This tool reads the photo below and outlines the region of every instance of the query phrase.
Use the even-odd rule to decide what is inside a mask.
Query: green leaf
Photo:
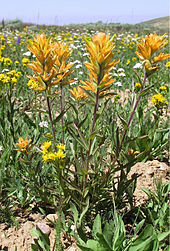
[[[104,251],[113,251],[113,250],[109,244],[108,244],[103,235],[104,234],[97,233],[97,235],[100,246],[104,248]]]
[[[98,213],[96,217],[97,218],[95,218],[92,230],[93,235],[96,237],[97,233],[98,233],[102,234],[101,219],[100,215]]]
[[[170,251],[170,245],[169,245],[163,250],[166,251]]]
[[[78,211],[75,205],[75,203],[74,205],[71,201],[70,206],[71,211],[72,209],[75,226],[77,224],[78,218]]]
[[[70,108],[71,106],[68,107],[68,108],[64,110],[55,118],[53,122],[54,122],[54,124],[58,122],[59,120],[60,122],[60,120],[63,116]]]
[[[78,243],[77,242],[77,246],[83,251],[94,251],[92,249],[82,245]]]
[[[112,246],[112,242],[114,231],[114,222],[112,221],[108,222],[110,223],[106,222],[103,233],[105,239],[110,246]]]
[[[158,240],[161,241],[165,239],[170,233],[170,229],[169,231],[163,233],[159,233],[157,236]]]
[[[35,244],[31,244],[31,250],[34,251],[39,251],[39,249],[37,245]]]
[[[24,117],[23,118],[25,123],[30,125],[31,126],[36,127],[36,125],[32,119],[24,112],[20,114]]]
[[[118,114],[117,114],[122,123],[123,126],[126,131],[128,130],[128,125],[126,121]]]
[[[87,114],[84,119],[76,126],[79,128],[80,130],[80,128],[85,122],[88,116]]]
[[[139,95],[142,96],[148,92],[148,91],[154,87],[154,85],[151,86],[147,88],[145,88],[142,92],[141,91]]]
[[[150,199],[151,195],[151,191],[149,189],[142,187],[141,190],[145,192],[148,196]]]
[[[84,148],[85,148],[87,152],[88,150],[88,146],[86,141],[84,137],[84,140],[83,141],[79,139],[78,135],[76,135],[74,131],[70,128],[68,128],[68,131],[73,138]],[[83,135],[82,136],[83,138]]]
[[[81,226],[82,220],[87,211],[89,207],[89,197],[87,197],[86,201],[86,205],[83,210],[80,216],[78,224],[78,227]]]
[[[136,235],[140,230],[143,226],[145,222],[145,219],[144,219],[140,221],[137,225],[134,232],[134,235]]]
[[[154,230],[152,225],[150,223],[149,226],[148,224],[140,234],[136,240],[134,241],[129,249],[129,251],[135,251],[140,250],[145,251],[145,250],[146,246],[150,243],[152,242],[155,237],[154,234]],[[148,250],[146,250],[146,251],[150,251]]]
[[[89,248],[94,251],[99,251],[100,249],[100,245],[98,241],[94,240],[88,240],[86,244],[88,248]]]

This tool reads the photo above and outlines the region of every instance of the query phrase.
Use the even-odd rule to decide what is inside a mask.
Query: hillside
[[[139,23],[140,25],[145,26],[158,28],[163,29],[161,28],[165,29],[169,29],[170,25],[170,16],[165,16],[167,17],[164,17],[153,19]]]

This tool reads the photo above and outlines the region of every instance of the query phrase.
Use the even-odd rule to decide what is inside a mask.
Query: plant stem
[[[99,65],[99,72],[97,80],[97,87],[96,100],[93,114],[93,118],[91,130],[91,135],[94,131],[94,129],[96,121],[96,116],[98,108],[99,96],[100,89],[99,91],[98,87],[100,85],[101,79],[101,65]],[[94,139],[90,139],[89,146],[86,159],[86,172],[88,172],[89,166],[89,160],[90,152],[93,140]]]
[[[63,86],[61,82],[60,87],[61,92],[60,97],[60,113],[64,112],[63,111]],[[64,144],[64,123],[63,116],[61,117],[61,121],[62,135],[62,144]]]
[[[145,84],[146,82],[147,77],[146,73],[145,73],[142,85],[141,90],[137,99],[136,98],[136,102],[134,106],[128,122],[127,126],[129,129],[129,127],[131,123],[136,110],[138,104],[142,96],[141,95],[142,92]],[[128,129],[126,129],[125,128],[124,134],[123,134],[121,142],[119,147],[118,154],[118,158],[120,153],[121,152],[124,141],[127,133]]]
[[[101,78],[101,67],[100,65],[100,69],[97,82],[97,87],[96,100],[94,108],[93,117],[91,130],[90,135],[91,136],[94,131],[96,121],[97,109],[98,111],[99,96],[100,90],[98,88],[99,84],[100,86]],[[91,148],[93,141],[93,139],[91,139],[90,138],[89,145],[86,158],[86,173],[85,178],[83,184],[83,195],[84,193],[86,184],[88,175],[89,165],[89,160]]]
[[[91,130],[91,135],[94,131],[94,129],[96,120],[96,116],[98,108],[99,94],[99,90],[97,90],[96,99],[96,101],[93,114],[93,118]],[[89,146],[86,159],[86,172],[88,172],[89,164],[89,160],[90,152],[93,140],[94,139],[90,139]]]
[[[47,95],[47,103],[49,116],[52,130],[53,140],[56,147],[56,142],[55,131],[53,122],[51,109],[49,97]]]

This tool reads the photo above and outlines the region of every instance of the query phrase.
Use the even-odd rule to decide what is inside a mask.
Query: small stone
[[[51,231],[48,225],[44,223],[39,223],[41,222],[37,223],[38,228],[42,231],[42,233],[49,235]]]
[[[42,219],[42,216],[39,212],[38,214],[30,214],[29,216],[29,220],[38,221]]]
[[[161,164],[160,163],[159,169],[163,171],[165,170],[165,167]]]
[[[5,236],[4,232],[1,236],[1,238],[4,238]]]

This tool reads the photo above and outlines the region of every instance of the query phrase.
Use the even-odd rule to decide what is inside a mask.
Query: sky
[[[37,24],[52,24],[59,25],[75,23],[80,23],[95,22],[100,21],[108,23],[112,22],[129,23],[136,23],[144,21],[151,19],[165,16],[169,16],[169,0],[0,0],[0,22],[3,18],[4,20],[19,19],[25,22],[31,22]]]

